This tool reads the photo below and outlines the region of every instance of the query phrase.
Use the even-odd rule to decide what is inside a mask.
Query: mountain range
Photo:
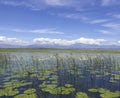
[[[78,44],[67,46],[53,45],[44,45],[36,44],[26,45],[22,46],[24,45],[18,45],[4,44],[0,44],[0,48],[68,48],[81,49],[85,48],[88,49],[86,48],[91,49],[120,49],[120,46],[114,45],[96,45],[82,44]]]

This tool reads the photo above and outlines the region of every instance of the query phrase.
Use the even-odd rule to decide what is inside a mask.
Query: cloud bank
[[[100,1],[96,0],[0,0],[0,4],[14,6],[19,6],[31,8],[33,10],[38,10],[45,9],[51,7],[64,7],[76,9],[80,9],[79,10],[83,8],[87,8],[95,6],[107,6],[116,5],[120,5],[120,0],[98,0]]]
[[[20,45],[27,45],[28,43],[28,42],[15,38],[9,38],[4,36],[0,36],[0,44],[8,44],[15,45],[13,44]]]
[[[25,32],[26,33],[27,32],[32,33],[45,34],[64,34],[64,32],[56,31],[56,29],[35,29],[31,30],[17,29],[12,29],[9,31],[18,32]]]
[[[118,45],[118,46],[120,45],[120,41],[119,40],[115,42],[108,43],[110,41],[103,39],[98,39],[88,38],[82,37],[78,39],[71,40],[61,39],[47,38],[35,38],[30,41],[25,41],[17,38],[13,38],[4,36],[0,36],[0,44],[4,44],[17,45],[22,45],[24,46],[33,44],[44,45],[52,45],[67,46],[75,45],[78,44],[76,45],[82,44],[91,45]],[[107,41],[107,44],[106,43]]]
[[[97,39],[87,38],[81,37],[81,38],[73,40],[70,40],[58,39],[44,38],[37,38],[33,39],[33,42],[38,44],[47,45],[55,45],[68,46],[76,44],[86,44],[95,45],[93,44],[98,45],[99,45],[106,41],[105,39]]]

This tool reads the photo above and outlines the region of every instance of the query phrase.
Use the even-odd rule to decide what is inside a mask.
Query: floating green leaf
[[[37,92],[35,91],[37,90],[33,88],[29,88],[29,89],[24,91],[25,94],[29,94]]]
[[[88,95],[86,93],[82,92],[77,92],[76,94],[76,98],[88,98]]]

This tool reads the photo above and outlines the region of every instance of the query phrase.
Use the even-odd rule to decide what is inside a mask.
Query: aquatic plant
[[[89,98],[87,94],[83,92],[78,92],[77,91],[76,96],[75,98]]]
[[[69,87],[67,88],[74,86],[70,84],[65,84],[65,87]]]
[[[30,94],[20,94],[14,97],[15,98],[37,98],[37,95],[34,93]]]
[[[35,93],[36,91],[36,89],[32,88],[30,88],[26,90],[25,89],[24,93],[27,94]]]
[[[109,92],[109,90],[104,88],[98,88],[98,92],[101,93]]]
[[[4,88],[9,87],[10,87],[14,88],[23,86],[30,85],[33,83],[31,82],[24,82],[24,83],[17,80],[15,80],[8,82],[4,82],[3,86]]]
[[[67,87],[61,86],[62,87],[57,87],[57,85],[55,84],[46,84],[44,81],[43,83],[39,85],[39,86],[43,92],[48,92],[52,94],[64,94],[62,95],[67,94],[69,94],[75,91],[75,88],[71,87],[73,86],[69,84],[66,84]]]
[[[90,92],[98,92],[98,89],[94,88],[91,88],[87,90]]]
[[[118,98],[120,96],[120,92],[119,91],[117,92],[106,91],[106,92],[99,95],[103,98]]]
[[[104,88],[100,88],[96,89],[94,88],[88,89],[89,92],[94,92],[92,93],[97,92],[99,92],[101,97],[104,98],[118,98],[120,95],[120,91],[111,92],[110,90]]]
[[[7,87],[7,88],[0,90],[0,96],[13,96],[19,93],[20,92],[16,89],[11,88],[13,87]]]
[[[33,56],[29,57],[20,56],[22,57],[16,56],[13,59],[13,56],[4,57],[0,60],[0,64],[2,67],[0,69],[0,75],[3,79],[0,83],[0,90],[0,96],[6,96],[4,92],[5,88],[9,88],[12,87],[12,89],[8,90],[8,94],[7,95],[11,96],[15,96],[15,98],[26,98],[24,97],[32,98],[37,97],[36,93],[35,95],[36,90],[40,90],[38,95],[40,94],[41,96],[46,97],[46,92],[53,97],[59,96],[62,98],[61,96],[74,96],[75,92],[76,94],[75,98],[88,98],[87,92],[89,91],[89,93],[95,95],[95,91],[96,92],[103,98],[111,94],[115,96],[112,97],[114,97],[118,96],[119,91],[113,92],[112,93],[112,88],[117,90],[120,88],[116,86],[118,85],[119,86],[120,75],[119,74],[120,67],[120,63],[117,63],[117,60],[113,56],[97,54],[81,54],[76,56],[76,54],[67,54],[67,56],[63,54],[58,54],[55,56],[47,54],[47,57],[43,55],[41,57]],[[17,90],[19,93],[19,90],[24,90],[24,94],[19,94],[18,96]],[[9,92],[13,92],[13,95],[10,95]],[[109,84],[114,84],[111,88]],[[39,89],[34,88],[39,85]],[[3,65],[7,64],[7,67],[3,66]],[[98,87],[104,87],[102,88],[96,88]]]
[[[1,89],[0,92],[0,96],[4,96],[4,90]]]

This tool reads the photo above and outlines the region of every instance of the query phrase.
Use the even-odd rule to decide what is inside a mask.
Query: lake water
[[[88,53],[90,54],[84,53],[52,53],[54,52],[48,53],[42,53],[38,52],[28,53],[15,52],[11,53],[0,53],[0,98],[53,98],[120,98],[120,54],[104,54]]]

